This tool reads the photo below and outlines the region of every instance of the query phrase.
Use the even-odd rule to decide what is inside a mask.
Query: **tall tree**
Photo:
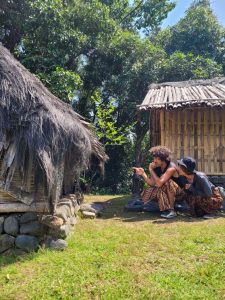
[[[176,51],[187,53],[192,53],[197,56],[197,55],[201,55],[212,59],[216,59],[221,53],[222,50],[223,52],[225,35],[224,29],[219,23],[210,6],[209,1],[205,0],[199,0],[194,2],[186,12],[185,16],[175,25],[171,27],[165,29],[159,32],[156,36],[152,36],[152,40],[160,45],[164,48],[167,53],[171,54]]]

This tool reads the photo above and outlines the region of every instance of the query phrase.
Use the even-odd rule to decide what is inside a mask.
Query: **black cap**
[[[184,166],[187,170],[187,171],[191,172],[191,173],[195,171],[196,163],[196,161],[191,157],[186,157],[182,158],[183,159],[177,161],[179,165],[180,165]]]

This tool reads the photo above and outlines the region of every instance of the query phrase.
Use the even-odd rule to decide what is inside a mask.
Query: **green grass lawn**
[[[100,219],[79,219],[74,232],[68,239],[68,248],[63,252],[56,252],[45,250],[40,250],[36,253],[21,257],[0,257],[0,299],[117,299],[191,299],[225,299],[225,215],[220,214],[218,218],[210,220],[192,219],[181,215],[177,218],[169,221],[160,219],[159,214],[123,212],[123,208],[128,198],[119,196],[87,196],[85,201],[111,201]]]

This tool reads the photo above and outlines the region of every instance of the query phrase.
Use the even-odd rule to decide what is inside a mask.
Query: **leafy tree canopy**
[[[176,25],[167,28],[161,31],[154,37],[151,38],[165,49],[167,53],[171,54],[176,51],[187,53],[192,53],[197,56],[200,55],[214,59],[216,59],[224,48],[224,44],[225,32],[223,27],[219,23],[216,17],[213,13],[208,0],[200,1],[195,1],[187,11],[185,15]]]

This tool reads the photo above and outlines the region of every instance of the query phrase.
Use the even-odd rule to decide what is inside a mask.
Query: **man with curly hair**
[[[183,195],[183,192],[179,185],[182,185],[181,178],[180,178],[175,164],[171,162],[171,157],[170,159],[171,151],[167,147],[159,145],[151,148],[150,153],[153,158],[153,162],[150,163],[149,166],[150,177],[147,176],[144,169],[139,167],[134,169],[136,172],[136,174],[142,176],[144,180],[149,186],[142,192],[141,196],[144,203],[145,204],[154,199],[154,200],[158,201],[161,213],[161,217],[168,219],[173,218],[177,215],[174,209],[175,197],[182,199]]]

